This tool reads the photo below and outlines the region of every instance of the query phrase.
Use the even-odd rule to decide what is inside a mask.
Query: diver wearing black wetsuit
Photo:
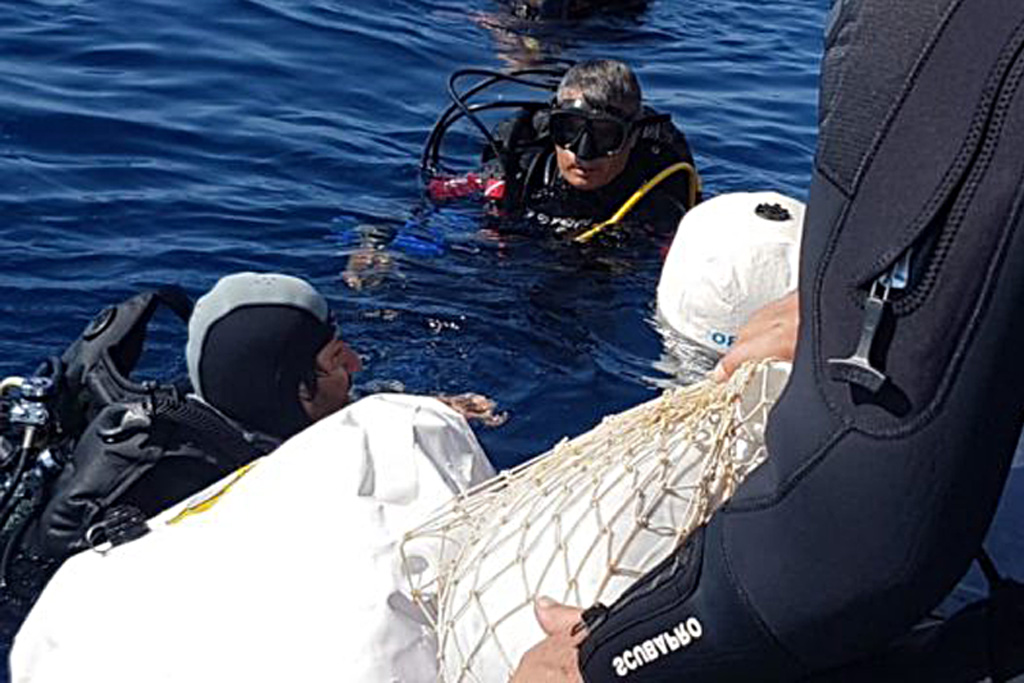
[[[659,173],[681,162],[695,166],[685,135],[667,117],[645,107],[637,118],[638,122],[628,135],[636,136],[631,148],[619,153],[629,155],[622,170],[607,183],[595,189],[580,189],[572,184],[560,169],[556,139],[577,156],[597,158],[609,143],[593,151],[582,149],[584,144],[593,145],[584,129],[574,140],[571,132],[558,131],[559,137],[552,135],[551,119],[562,115],[560,108],[525,114],[499,125],[499,137],[509,150],[503,171],[491,156],[485,164],[484,175],[496,176],[502,174],[506,181],[504,210],[559,236],[570,236],[611,217],[642,187]],[[682,168],[655,185],[630,213],[627,225],[644,225],[669,232],[673,231],[686,209],[700,199],[696,177]],[[611,135],[613,142],[621,133],[594,131],[593,135]],[[580,112],[579,117],[585,119],[587,112]]]
[[[504,219],[500,227],[503,231],[524,230],[580,240],[622,238],[638,226],[671,235],[683,213],[700,200],[700,181],[685,135],[672,124],[670,117],[643,106],[637,77],[625,63],[612,60],[592,60],[572,66],[561,78],[554,103],[529,103],[522,112],[496,126],[483,153],[483,172],[454,177],[434,176],[428,183],[428,192],[434,201],[480,193],[495,204]],[[453,119],[448,111],[442,118],[427,144],[425,159],[435,156],[440,136]],[[614,217],[616,225],[590,230]],[[471,109],[460,100],[457,104],[468,114]],[[484,86],[476,86],[468,92],[478,91]]]
[[[55,380],[60,392],[54,401],[63,441],[51,450],[69,451],[63,468],[52,482],[26,483],[9,502],[8,521],[0,538],[0,642],[6,642],[56,568],[69,556],[86,549],[132,541],[148,531],[145,520],[271,451],[286,439],[347,402],[351,374],[359,368],[358,358],[338,339],[326,300],[306,282],[286,275],[241,273],[226,277],[193,308],[187,296],[177,288],[144,293],[103,311],[61,358]],[[148,322],[162,303],[190,322],[187,355],[191,382],[186,385],[137,382],[129,376],[140,355]]]
[[[921,669],[899,664],[905,637],[947,595],[982,550],[981,545],[1006,479],[1024,417],[1024,320],[1020,308],[1024,287],[1024,6],[1019,0],[838,0],[834,7],[823,61],[819,141],[802,244],[799,293],[800,327],[792,375],[767,424],[768,457],[705,526],[609,607],[596,606],[583,614],[589,633],[578,649],[577,667],[586,683],[709,683],[828,680],[904,680]],[[972,632],[953,629],[939,647],[919,650],[939,655],[973,644],[962,659],[938,670],[941,681],[1005,680],[1024,671],[1024,603],[1017,585],[987,567],[1000,606]]]

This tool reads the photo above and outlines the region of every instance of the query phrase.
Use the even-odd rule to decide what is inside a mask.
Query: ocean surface
[[[445,208],[419,220],[426,230],[446,236],[443,255],[395,252],[391,270],[377,286],[353,290],[341,277],[364,225],[396,230],[426,210],[418,158],[436,117],[448,104],[447,77],[458,68],[512,69],[608,55],[634,65],[649,103],[671,114],[688,136],[709,193],[772,188],[805,199],[815,141],[817,74],[827,2],[651,1],[645,9],[544,26],[516,21],[497,1],[201,0],[190,4],[163,0],[11,0],[0,5],[0,375],[24,374],[75,338],[94,312],[145,287],[176,282],[197,297],[224,274],[241,270],[280,271],[307,277],[330,298],[348,342],[363,355],[363,387],[422,393],[474,391],[492,397],[510,417],[504,427],[479,433],[494,461],[508,467],[594,425],[602,416],[653,397],[664,374],[653,367],[662,347],[650,323],[661,253],[638,247],[591,263],[563,247],[527,239],[498,241],[481,233],[481,215],[471,207]],[[170,325],[154,334],[146,361],[157,375],[183,373],[184,330]],[[454,168],[471,168],[481,145],[471,125],[458,125],[449,136],[444,159]]]
[[[23,375],[73,340],[98,309],[150,286],[176,282],[197,297],[222,275],[239,270],[280,271],[307,277],[330,299],[347,340],[364,358],[361,391],[392,389],[422,394],[476,392],[492,397],[509,417],[503,426],[477,432],[498,467],[511,466],[593,426],[604,416],[655,396],[668,377],[657,367],[662,345],[651,321],[662,252],[654,245],[639,245],[592,261],[564,246],[533,239],[495,239],[477,208],[461,205],[432,210],[424,200],[418,160],[428,132],[445,106],[447,76],[458,68],[514,69],[596,57],[621,58],[636,67],[648,103],[670,114],[687,134],[708,193],[773,189],[805,200],[815,142],[817,78],[827,0],[653,0],[640,10],[543,25],[519,23],[496,0],[257,0],[5,0],[0,12],[0,375]],[[436,253],[395,251],[389,271],[357,290],[341,276],[362,233],[406,227],[443,237]],[[167,322],[152,333],[144,369],[156,377],[183,373],[184,328]],[[455,168],[472,168],[481,143],[470,125],[453,129],[445,159]],[[1006,543],[1021,543],[1019,527],[1009,530]]]

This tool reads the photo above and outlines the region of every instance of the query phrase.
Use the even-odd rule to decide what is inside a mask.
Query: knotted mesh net
[[[690,387],[668,390],[656,399],[609,418],[582,436],[559,443],[551,451],[500,475],[451,502],[424,524],[407,534],[401,548],[403,568],[413,598],[437,633],[439,678],[446,683],[507,682],[523,653],[543,637],[532,610],[534,599],[542,594],[572,605],[587,607],[599,601],[610,605],[626,588],[667,556],[732,494],[739,482],[765,458],[764,432],[767,416],[788,377],[788,365],[769,362],[744,366],[724,386],[705,382]]]

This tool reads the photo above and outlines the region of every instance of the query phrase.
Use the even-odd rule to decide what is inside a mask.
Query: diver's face
[[[570,89],[559,93],[559,101],[550,123],[560,175],[574,188],[587,191],[599,189],[613,181],[626,167],[635,139],[628,122],[613,116],[588,113],[585,106],[586,98],[581,90]],[[584,136],[590,136],[590,152],[582,152],[589,158],[581,159],[574,150],[580,150]],[[618,151],[613,154],[603,153],[604,149],[612,150],[618,147]]]
[[[590,191],[606,186],[622,173],[627,164],[632,145],[630,143],[620,152],[611,156],[605,156],[595,159],[583,160],[578,158],[571,150],[556,146],[556,152],[557,162],[560,174],[570,185],[579,190]]]
[[[300,401],[305,411],[312,421],[317,421],[343,408],[349,401],[353,374],[361,370],[362,366],[359,356],[341,339],[335,338],[322,348],[316,358],[316,392],[310,392],[300,386]]]

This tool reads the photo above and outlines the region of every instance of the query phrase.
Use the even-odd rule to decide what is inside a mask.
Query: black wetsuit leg
[[[1024,414],[1024,222],[1024,4],[1018,0],[839,1],[833,11],[822,76],[821,127],[802,253],[800,293],[801,327],[793,375],[768,424],[769,458],[706,527],[596,619],[579,653],[586,681],[796,681],[876,652],[912,627],[949,592],[977,553],[1002,489]],[[896,292],[874,284],[910,251],[910,285]],[[852,356],[862,340],[870,342],[869,362],[880,375],[836,361]]]

